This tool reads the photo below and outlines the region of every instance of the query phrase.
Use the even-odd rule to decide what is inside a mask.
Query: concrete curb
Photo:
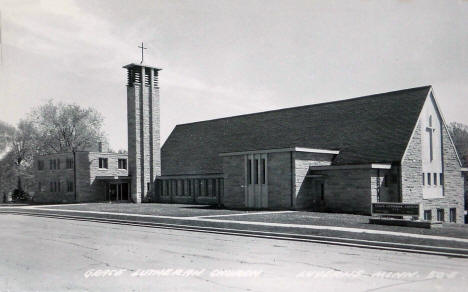
[[[59,219],[96,222],[101,223],[116,224],[142,227],[167,229],[218,234],[239,236],[243,236],[272,239],[328,244],[335,245],[383,250],[433,255],[462,258],[468,258],[468,249],[462,248],[445,247],[402,243],[393,242],[377,241],[339,237],[286,233],[263,231],[256,231],[233,228],[205,227],[192,225],[176,224],[153,222],[140,221],[136,220],[95,217],[89,216],[79,216],[49,213],[43,213],[24,211],[0,210],[0,214],[6,214],[32,216]]]

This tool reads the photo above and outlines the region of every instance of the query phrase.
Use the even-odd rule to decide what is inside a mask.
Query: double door
[[[245,156],[245,183],[246,187],[245,196],[245,201],[246,207],[251,208],[255,208],[259,209],[268,207],[268,167],[267,154],[249,154]]]
[[[126,201],[130,198],[128,198],[129,190],[129,184],[127,183],[108,183],[107,186],[106,199],[109,201]]]

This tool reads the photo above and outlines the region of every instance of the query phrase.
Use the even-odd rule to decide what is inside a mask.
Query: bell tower
[[[149,200],[153,191],[156,177],[160,175],[161,171],[160,154],[160,106],[159,95],[158,74],[161,69],[141,64],[130,63],[122,68],[127,69],[127,112],[128,134],[128,160],[129,174],[131,177],[131,197],[133,202],[138,203],[144,202]]]

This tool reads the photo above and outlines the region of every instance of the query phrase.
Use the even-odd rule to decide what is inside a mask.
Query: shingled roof
[[[177,125],[162,147],[162,175],[209,173],[222,173],[222,159],[218,154],[231,152],[298,147],[339,150],[339,154],[333,163],[338,165],[380,162],[397,162],[401,160],[431,86],[415,88],[332,102],[283,109],[231,117],[186,124]]]

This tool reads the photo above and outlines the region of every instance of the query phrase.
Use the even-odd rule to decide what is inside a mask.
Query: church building
[[[161,147],[160,140],[159,68],[133,63],[124,67],[127,71],[128,171],[116,176],[101,176],[102,183],[124,183],[128,190],[128,199],[136,203],[147,202],[214,204],[228,208],[269,209],[303,209],[327,212],[370,214],[373,202],[397,202],[421,204],[420,219],[464,223],[464,171],[431,86],[420,87],[337,101],[177,125]],[[97,194],[96,198],[108,198],[103,194]]]
[[[275,209],[306,209],[320,211],[370,214],[372,202],[393,202],[418,203],[422,205],[421,219],[464,223],[464,185],[461,163],[431,86],[420,87],[338,101],[303,106],[211,120],[177,125],[161,148],[161,176],[157,178],[157,191],[153,200],[158,202],[216,204],[229,208]]]

